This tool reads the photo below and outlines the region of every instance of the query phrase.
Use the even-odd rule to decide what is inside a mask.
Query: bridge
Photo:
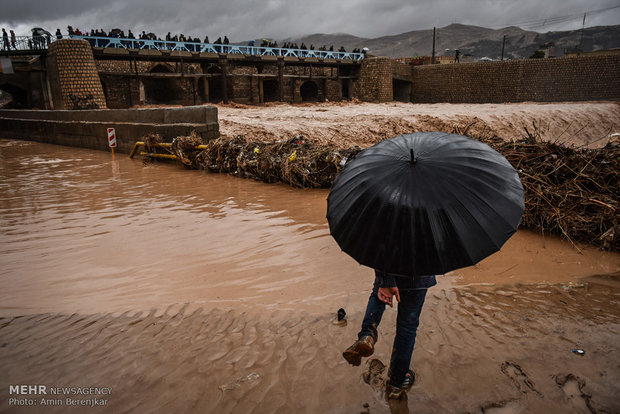
[[[118,38],[90,36],[71,35],[67,38],[86,40],[94,49],[100,48],[105,49],[121,49],[129,51],[152,50],[163,52],[179,52],[225,54],[252,56],[266,56],[304,58],[315,58],[321,60],[329,59],[338,60],[348,60],[354,62],[358,62],[364,58],[364,53],[283,48],[244,45],[205,43],[182,41],[169,41],[145,39]],[[39,54],[47,52],[48,47],[55,41],[60,39],[55,36],[16,36],[16,42],[7,49],[3,49],[1,53],[9,55]]]
[[[49,109],[126,108],[142,105],[199,105],[204,103],[233,102],[245,104],[272,102],[336,101],[352,99],[371,101],[388,101],[394,98],[392,68],[396,64],[387,58],[374,58],[361,53],[321,50],[281,48],[262,46],[71,35],[67,39],[46,35],[20,37],[6,50],[0,51],[0,65],[10,59],[13,73],[0,73],[0,89],[11,96],[16,107]],[[404,64],[404,79],[401,73],[394,84],[406,101],[410,99],[411,83],[410,66]]]

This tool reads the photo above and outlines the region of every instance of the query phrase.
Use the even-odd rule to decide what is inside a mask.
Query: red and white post
[[[111,148],[112,154],[114,154],[114,150],[117,146],[115,130],[114,128],[107,128],[107,131],[109,146]]]

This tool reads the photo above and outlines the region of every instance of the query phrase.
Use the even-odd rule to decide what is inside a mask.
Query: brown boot
[[[392,385],[389,379],[386,385],[386,392],[385,394],[386,400],[395,399],[399,399],[403,398],[406,394],[412,387],[415,381],[415,373],[409,369],[402,383],[397,386]],[[391,372],[389,372],[387,376],[391,376]]]
[[[343,352],[343,356],[351,365],[356,366],[360,366],[362,357],[367,357],[372,355],[374,351],[374,347],[375,341],[371,336],[364,336],[359,339],[352,345]]]

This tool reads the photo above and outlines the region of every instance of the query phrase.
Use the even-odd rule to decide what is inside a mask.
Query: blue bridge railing
[[[170,41],[139,39],[117,38],[73,35],[69,38],[83,39],[89,42],[92,47],[134,49],[151,49],[163,51],[184,51],[188,52],[238,54],[249,56],[273,56],[303,58],[314,58],[359,61],[364,58],[364,54],[360,53],[282,48],[225,44],[204,43],[181,41]],[[19,36],[14,43],[10,42],[6,45],[2,44],[2,50],[17,50],[21,51],[38,50],[44,50],[53,42],[57,40],[56,36]]]
[[[85,36],[78,36],[74,35],[70,37],[87,40],[93,47],[112,48],[137,49],[150,49],[170,51],[187,51],[187,52],[240,54],[250,56],[278,56],[287,57],[306,58],[313,57],[315,58],[360,61],[365,56],[361,53],[344,52],[334,51],[325,51],[302,49],[295,49],[255,46],[249,46],[229,44],[200,43],[196,42],[137,39],[117,38]]]

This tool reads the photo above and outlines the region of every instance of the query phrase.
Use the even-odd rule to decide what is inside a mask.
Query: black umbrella
[[[327,217],[331,233],[342,249],[361,264],[390,273],[413,276],[439,274],[474,264],[498,250],[516,230],[524,210],[523,188],[517,173],[504,157],[487,145],[464,136],[439,132],[404,134],[381,142],[363,151],[353,160],[345,166],[335,181],[328,197]]]

